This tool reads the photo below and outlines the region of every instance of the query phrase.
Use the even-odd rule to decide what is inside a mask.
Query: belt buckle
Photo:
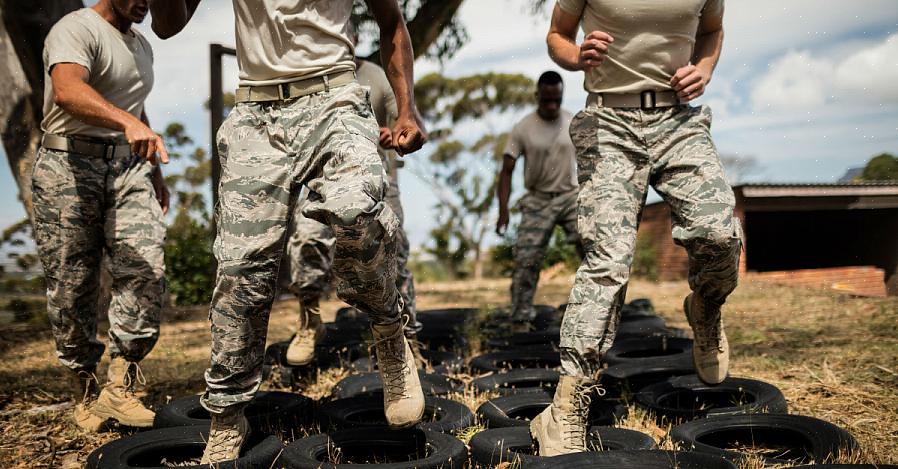
[[[277,84],[278,88],[279,100],[286,100],[290,98],[290,82],[285,83]]]
[[[116,146],[113,142],[113,144],[105,144],[104,147],[104,159],[108,161],[113,160],[115,156],[115,152]]]
[[[640,108],[643,110],[651,110],[656,108],[656,92],[653,90],[645,90],[640,93]]]

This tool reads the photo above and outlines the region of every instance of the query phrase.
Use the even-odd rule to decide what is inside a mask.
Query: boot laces
[[[229,457],[233,451],[235,447],[241,445],[242,441],[241,437],[242,433],[240,427],[241,423],[239,419],[235,425],[225,425],[217,424],[210,429],[209,438],[207,444],[206,455],[213,460],[217,460],[221,457]]]
[[[696,341],[701,349],[706,350],[716,349],[719,352],[723,352],[721,328],[722,324],[720,312],[720,305],[711,302],[702,298],[702,310],[697,322],[698,322],[705,333],[703,334],[697,334]],[[713,311],[715,314],[708,314]]]
[[[592,384],[590,385],[582,385],[575,388],[573,403],[574,411],[563,415],[562,418],[566,426],[565,439],[565,448],[571,451],[582,451],[585,446],[585,441],[587,429],[587,419],[592,398],[591,395],[594,392],[600,397],[605,395],[605,389],[598,384]]]
[[[89,401],[91,396],[91,382],[99,383],[99,379],[94,372],[90,372],[82,370],[77,373],[78,379],[83,382],[83,393],[82,397],[81,402],[84,403]]]
[[[404,328],[408,321],[408,317],[403,317],[402,323],[394,334],[377,340],[369,347],[369,356],[373,347],[378,360],[378,366],[382,373],[384,388],[388,401],[394,401],[410,397],[405,386],[405,374],[410,371],[404,357],[405,348],[401,346],[404,335]],[[376,350],[382,350],[379,355]]]

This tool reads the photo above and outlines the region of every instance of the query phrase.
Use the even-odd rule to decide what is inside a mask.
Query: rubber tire
[[[519,461],[521,466],[525,467],[549,459],[535,455],[536,448],[528,427],[510,427],[485,430],[474,435],[470,442],[471,456],[472,462],[488,467],[495,467],[503,462],[510,462]],[[587,448],[594,448],[598,451],[640,450],[647,450],[655,447],[655,441],[649,436],[633,430],[607,427],[589,428],[587,435]]]
[[[496,398],[485,402],[476,410],[481,422],[488,428],[524,427],[529,425],[529,419],[541,412],[552,403],[553,394],[545,392],[536,392],[517,394]],[[626,417],[629,409],[618,401],[606,399],[593,399],[588,418],[589,426],[608,426]]]
[[[616,339],[649,337],[659,335],[665,335],[667,331],[664,319],[656,316],[642,316],[628,320],[624,320],[619,323],[616,335]]]
[[[559,327],[553,327],[545,329],[529,332],[519,333],[503,336],[490,338],[485,341],[486,347],[490,350],[496,350],[503,351],[512,348],[524,348],[534,346],[542,346],[557,347],[560,342],[560,331]]]
[[[693,340],[689,339],[673,338],[662,336],[655,337],[631,338],[615,340],[612,346],[603,358],[603,362],[611,366],[626,363],[649,365],[656,365],[664,363],[687,361],[691,363],[692,359]]]
[[[384,427],[371,427],[369,428],[346,430],[317,435],[296,440],[288,446],[278,461],[278,468],[295,469],[355,469],[363,466],[356,464],[333,464],[321,462],[333,446],[345,448],[349,445],[359,444],[364,447],[380,449],[388,447],[407,446],[411,441],[418,448],[428,447],[431,451],[427,457],[418,460],[393,463],[367,464],[363,467],[374,469],[406,469],[413,467],[420,469],[462,469],[467,461],[467,449],[461,441],[450,435],[416,429],[401,430],[397,431]]]
[[[464,360],[457,353],[436,350],[422,349],[421,354],[424,358],[430,362],[434,373],[442,374],[455,373],[459,372],[464,366]],[[358,372],[372,372],[377,370],[376,363],[371,357],[366,357],[353,361],[350,365],[351,370]]]
[[[816,464],[812,465],[794,466],[787,469],[898,469],[898,465],[874,464]]]
[[[421,310],[417,311],[417,320],[422,323],[424,329],[441,330],[461,329],[472,322],[476,317],[479,310],[474,308],[448,308],[442,309]]]
[[[477,392],[497,392],[501,395],[508,395],[527,392],[540,392],[548,390],[554,391],[560,378],[560,374],[557,370],[538,368],[525,368],[507,371],[503,373],[495,373],[471,380],[471,387]]]
[[[775,441],[778,447],[785,447],[788,443],[792,447],[800,446],[814,461],[823,461],[832,454],[841,451],[854,452],[857,448],[857,442],[847,431],[829,422],[805,416],[780,414],[742,415],[719,416],[695,420],[673,427],[669,434],[671,439],[685,447],[702,453],[716,455],[737,462],[744,458],[745,454],[716,446],[715,436],[725,440],[750,432],[750,438],[741,441]],[[765,465],[802,464],[806,461],[783,458],[763,458]]]
[[[382,392],[383,386],[379,372],[370,372],[350,375],[339,382],[334,386],[332,396],[340,399]],[[419,371],[419,376],[423,391],[425,395],[444,396],[454,392],[460,392],[463,387],[462,383],[445,375],[437,374],[429,374]]]
[[[307,423],[310,419],[313,404],[312,400],[304,396],[287,392],[271,391],[259,391],[244,411],[253,431],[268,432],[280,429],[295,428]],[[208,429],[211,422],[211,417],[206,409],[201,406],[199,395],[177,399],[157,410],[153,424],[153,428],[165,428],[201,425]]]
[[[383,394],[373,394],[343,399],[338,399],[319,405],[316,412],[316,419],[323,429],[332,429],[341,430],[353,428],[374,427],[382,427],[387,425],[384,415]],[[415,427],[424,430],[445,433],[451,433],[472,426],[474,419],[473,413],[463,404],[447,399],[425,395],[425,408],[422,422]],[[360,415],[362,420],[358,420]]]
[[[518,368],[556,368],[560,366],[560,355],[557,351],[545,349],[529,349],[523,348],[507,351],[486,353],[471,359],[469,366],[473,374],[480,374]]]
[[[779,389],[771,384],[756,380],[732,377],[726,379],[718,385],[710,386],[704,383],[695,375],[687,375],[669,379],[644,388],[635,394],[635,405],[654,412],[659,423],[671,422],[678,423],[708,416],[767,413],[788,413],[788,407],[785,397]],[[733,402],[732,398],[740,395],[749,397],[749,402],[744,405],[717,405],[718,402]]]
[[[187,452],[190,457],[200,458],[208,438],[208,426],[190,426],[156,429],[137,433],[131,436],[112,441],[91,452],[87,459],[86,469],[126,469],[130,468],[155,469],[167,469],[172,466],[163,466],[159,460],[163,457],[171,459],[178,450]],[[277,437],[260,435],[256,437],[251,434],[250,439],[244,449],[243,456],[233,461],[214,465],[216,469],[269,469],[285,447]],[[189,468],[210,469],[210,465],[201,465],[179,466]],[[151,461],[139,462],[140,457],[149,457]],[[159,464],[154,466],[147,464]]]
[[[578,453],[545,458],[530,467],[537,469],[737,469],[737,466],[723,458],[698,453],[655,450],[621,450],[619,451],[595,452]]]
[[[649,385],[664,381],[672,377],[695,374],[694,364],[691,359],[687,361],[669,362],[649,365],[628,363],[607,367],[600,376],[600,383],[607,392],[606,397],[617,397],[635,392]]]

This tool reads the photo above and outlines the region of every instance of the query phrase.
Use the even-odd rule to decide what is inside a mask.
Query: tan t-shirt
[[[563,11],[579,17],[584,35],[597,30],[606,32],[614,38],[603,64],[587,73],[584,84],[586,91],[597,93],[628,93],[649,90],[662,91],[671,89],[669,80],[678,69],[689,64],[698,32],[706,31],[712,19],[722,18],[725,0],[558,0],[558,4]]]
[[[535,112],[528,115],[515,125],[507,141],[504,153],[516,159],[520,156],[524,155],[524,182],[525,188],[532,191],[551,192],[565,192],[578,188],[576,170],[576,153],[568,131],[572,116],[566,111],[562,110],[561,115],[553,121],[549,122],[544,120]]]
[[[328,74],[333,72],[354,70],[354,50],[348,34],[349,22],[353,4],[352,0],[233,0],[236,22],[237,53],[240,85],[264,85],[281,83]]]
[[[369,88],[370,92],[369,98],[378,126],[391,128],[398,116],[398,110],[394,94],[384,71],[379,65],[361,59],[357,65],[357,79],[360,84]],[[392,150],[386,150],[378,145],[378,150],[385,165],[391,183],[397,184],[398,155]]]
[[[122,132],[106,128],[89,125],[66,112],[54,103],[52,83],[49,73],[54,65],[62,63],[73,63],[85,67],[89,73],[88,84],[114,106],[139,118],[144,111],[144,103],[152,88],[154,80],[152,51],[149,43],[139,32],[132,28],[129,33],[123,34],[91,8],[84,8],[68,14],[56,23],[46,37],[43,55],[45,71],[44,116],[41,126],[45,133],[105,138],[115,138],[124,137]]]

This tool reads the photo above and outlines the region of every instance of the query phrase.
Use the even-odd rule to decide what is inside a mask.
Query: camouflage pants
[[[564,230],[569,242],[579,244],[579,237],[577,231],[577,189],[569,192],[557,195],[543,193],[532,191],[522,197],[518,203],[522,216],[514,249],[515,266],[512,278],[511,292],[512,304],[512,316],[514,320],[521,321],[531,320],[534,316],[533,303],[542,264],[550,241],[556,225],[560,225]]]
[[[689,288],[707,300],[722,303],[736,286],[741,245],[741,227],[733,214],[735,199],[724,173],[710,135],[711,115],[709,107],[680,106],[648,111],[591,107],[576,115],[571,125],[571,133],[578,157],[578,178],[580,183],[578,224],[586,257],[578,270],[561,329],[562,367],[564,374],[591,376],[599,371],[602,359],[614,340],[634,253],[638,224],[649,186],[653,186],[671,208],[673,240],[689,252]]]
[[[342,300],[368,313],[374,324],[390,324],[398,320],[402,303],[395,286],[395,234],[400,222],[383,200],[385,181],[383,166],[376,150],[377,126],[369,107],[366,90],[355,83],[287,101],[237,104],[217,133],[222,170],[217,211],[217,233],[214,250],[219,266],[210,312],[212,327],[212,362],[205,374],[207,391],[201,402],[212,414],[236,409],[251,400],[261,383],[261,369],[270,310],[277,287],[278,272],[285,246],[287,228],[303,184],[310,190],[304,216],[329,226],[335,235],[333,270],[339,281],[337,292]]]
[[[292,292],[302,301],[312,301],[320,299],[325,293],[331,281],[331,266],[333,261],[334,233],[329,227],[303,216],[301,212],[307,201],[297,205],[289,231],[285,258],[283,262],[281,281],[283,288]],[[409,319],[405,331],[407,336],[412,336],[422,329],[422,324],[416,320],[415,295],[413,274],[406,268],[411,249],[405,232],[401,226],[404,217],[397,182],[390,176],[385,194],[385,202],[399,218],[400,226],[396,233],[396,256],[397,266],[396,285],[404,304],[402,315]]]
[[[151,182],[152,167],[148,164],[121,159],[108,162],[105,158],[40,148],[33,173],[34,235],[47,283],[48,313],[59,360],[73,370],[95,367],[105,348],[97,338],[100,266],[104,253],[108,256],[112,296],[108,311],[109,323],[108,340],[111,357],[121,356],[130,361],[140,361],[149,353],[157,341],[163,300],[165,296],[163,243],[165,234],[165,222]]]

